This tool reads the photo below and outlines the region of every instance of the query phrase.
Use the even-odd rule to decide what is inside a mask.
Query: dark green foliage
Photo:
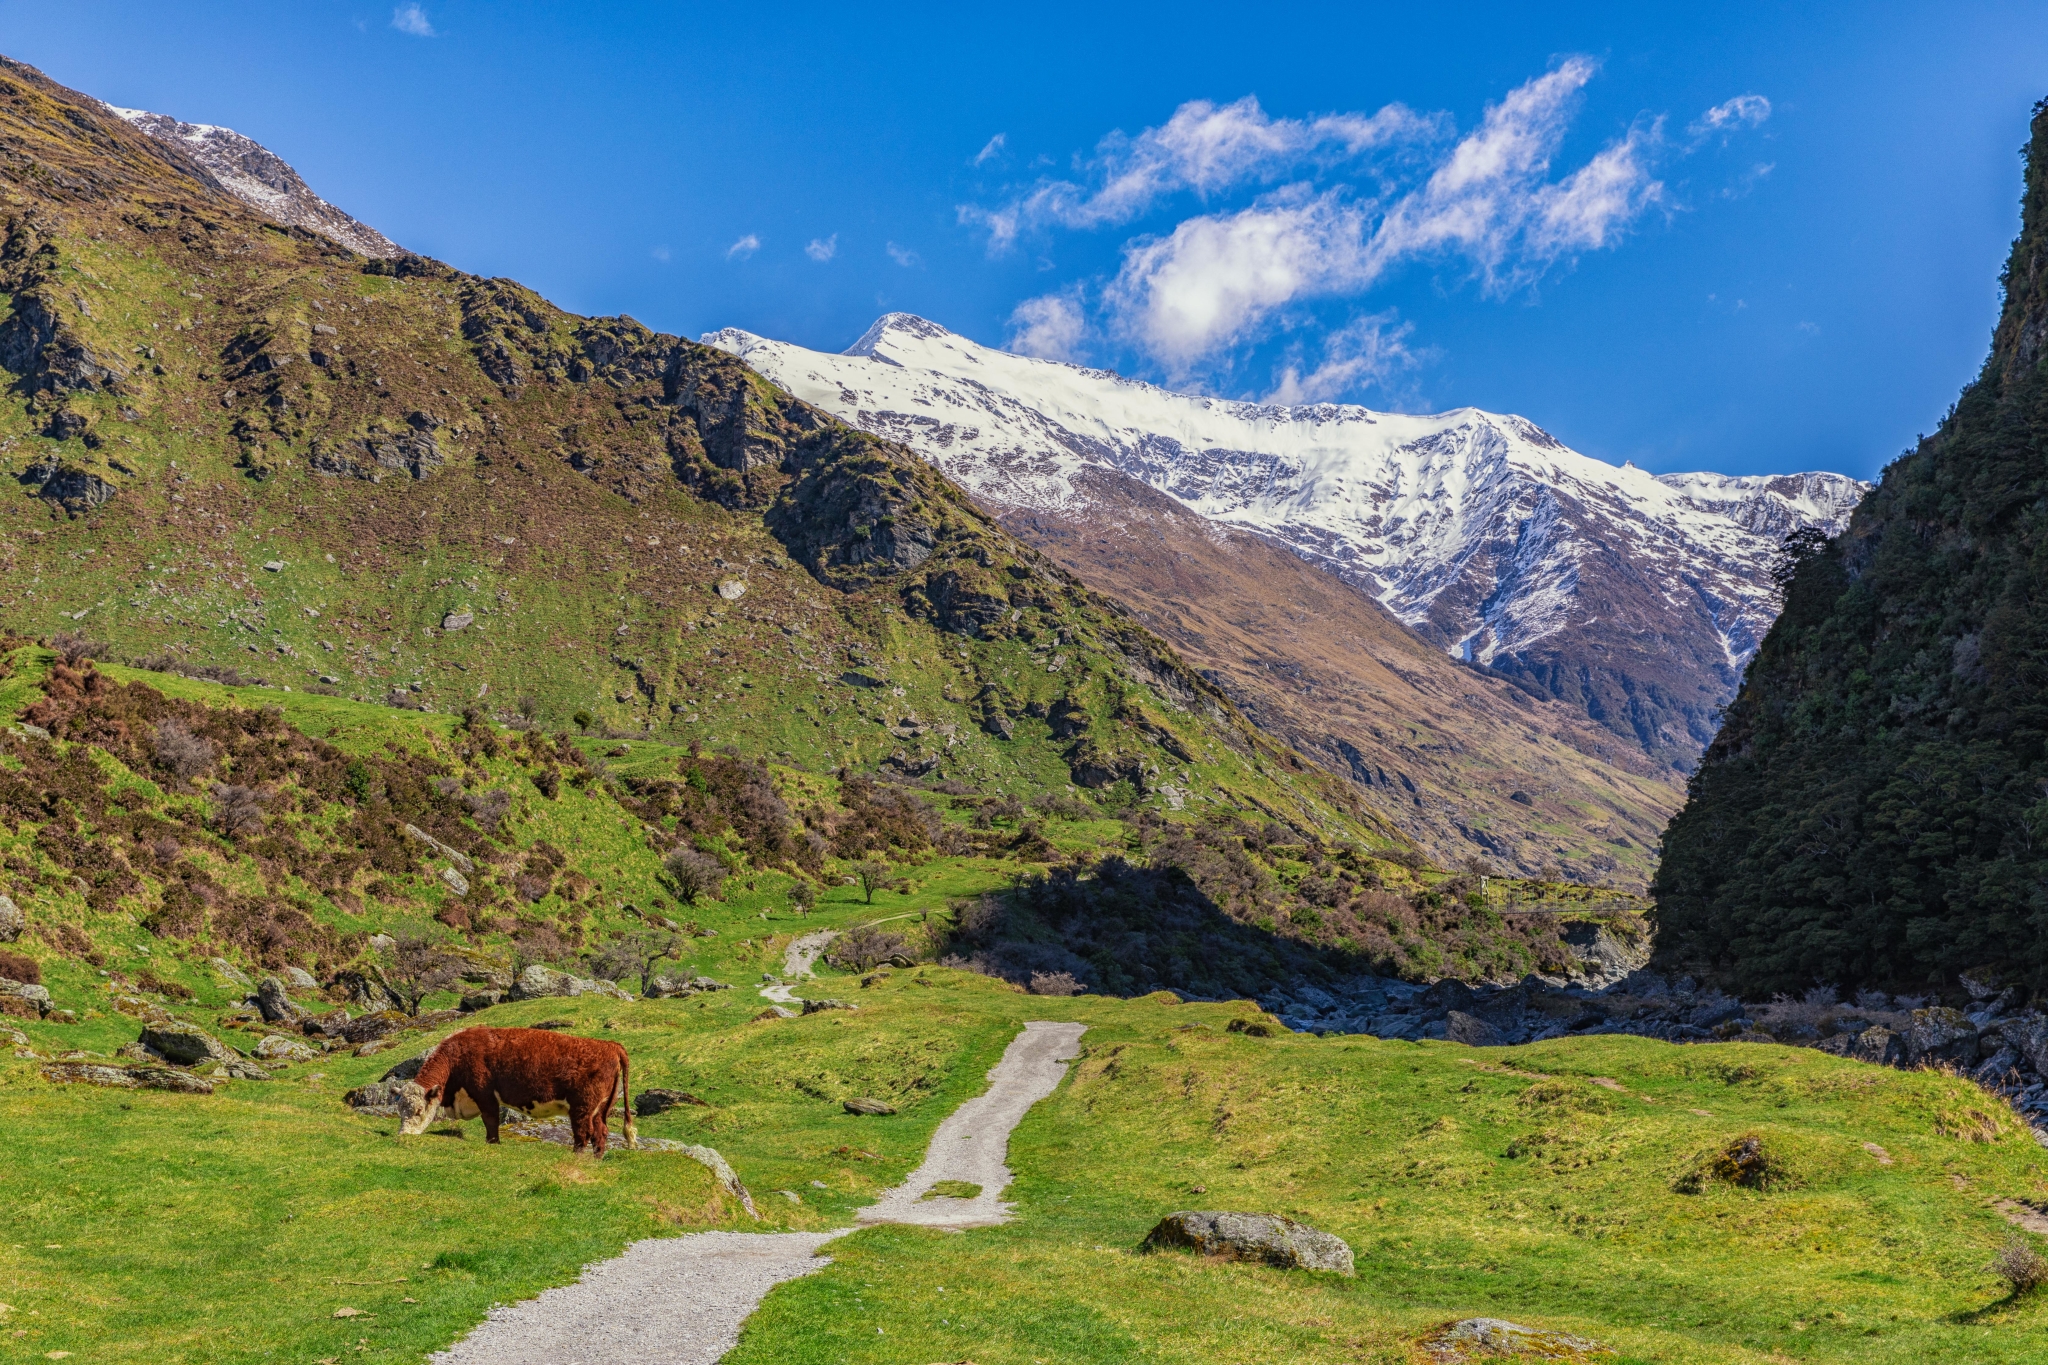
[[[1834,545],[1788,545],[1785,611],[1767,638],[1668,832],[1657,884],[1660,958],[1666,966],[1704,973],[1747,995],[1798,990],[1816,981],[1895,988],[1951,983],[1958,971],[1994,967],[2048,987],[2048,100],[2035,109],[2021,231],[2005,275],[2006,301],[1987,364],[1936,434],[1891,466]]]

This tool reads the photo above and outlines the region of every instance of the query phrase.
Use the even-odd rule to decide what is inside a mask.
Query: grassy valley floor
[[[1742,1044],[1682,1047],[1632,1038],[1569,1040],[1510,1050],[1227,1031],[1251,1006],[1029,997],[986,978],[930,967],[816,986],[862,1008],[752,1024],[761,1002],[749,989],[684,1001],[543,1000],[493,1008],[483,1022],[561,1020],[628,1045],[638,1087],[669,1085],[706,1100],[643,1122],[642,1133],[716,1145],[753,1189],[765,1219],[751,1223],[694,1163],[667,1153],[619,1153],[599,1163],[537,1142],[486,1147],[476,1124],[399,1142],[392,1121],[352,1115],[339,1098],[418,1044],[365,1059],[336,1054],[270,1083],[229,1083],[210,1098],[50,1086],[26,1059],[3,1064],[0,1097],[11,1153],[0,1181],[0,1281],[9,1285],[0,1359],[203,1361],[412,1359],[466,1331],[492,1303],[526,1297],[638,1238],[708,1228],[831,1228],[914,1167],[937,1121],[971,1093],[1025,1018],[1075,1019],[1090,1026],[1068,1084],[1026,1118],[1012,1145],[1017,1222],[964,1235],[878,1227],[834,1243],[832,1267],[771,1294],[731,1359],[752,1362],[1407,1361],[1434,1326],[1486,1314],[1586,1334],[1637,1361],[2020,1362],[2048,1358],[2048,1314],[2037,1299],[2012,1301],[1986,1267],[2011,1232],[1996,1203],[2048,1198],[2048,1158],[2002,1106],[1966,1081],[1846,1063],[1809,1050]],[[1179,1207],[1276,1211],[1345,1237],[1359,1257],[1356,1281],[1136,1251],[1153,1221]],[[1701,1177],[1713,1154],[1753,1135],[1774,1169],[1764,1190]],[[110,1045],[130,1032],[105,1019],[65,1028],[27,1025],[36,1049]],[[857,1093],[895,1102],[898,1116],[855,1119],[838,1102]]]

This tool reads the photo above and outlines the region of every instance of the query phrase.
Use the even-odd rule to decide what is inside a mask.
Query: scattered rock
[[[473,859],[436,839],[412,824],[406,822],[402,827],[403,831],[409,838],[426,845],[450,862],[463,873],[473,873],[475,869]]]
[[[1569,1363],[1612,1357],[1615,1352],[1587,1339],[1492,1318],[1473,1318],[1450,1324],[1422,1344],[1439,1365],[1461,1365],[1504,1358]]]
[[[1226,1259],[1258,1261],[1279,1267],[1331,1271],[1348,1277],[1354,1274],[1353,1252],[1342,1239],[1277,1215],[1251,1213],[1183,1211],[1168,1215],[1153,1228],[1141,1245],[1141,1250],[1190,1249],[1204,1255]]]
[[[504,1000],[506,992],[502,990],[489,989],[463,995],[459,1007],[462,1013],[473,1013],[497,1005]]]
[[[1504,1041],[1501,1032],[1484,1019],[1460,1010],[1449,1010],[1445,1019],[1445,1037],[1448,1041],[1475,1046],[1498,1046]]]
[[[295,1062],[315,1060],[322,1055],[319,1051],[300,1041],[280,1035],[273,1034],[262,1039],[253,1050],[253,1055],[259,1059],[276,1062]]]
[[[1937,1006],[1914,1011],[1902,1037],[1907,1065],[1917,1066],[1940,1060],[1966,1069],[1976,1062],[1978,1051],[1978,1030],[1958,1009]]]
[[[38,1016],[48,1012],[52,1004],[52,999],[46,987],[39,984],[22,983],[0,976],[0,996],[26,1001]]]
[[[687,997],[696,994],[728,989],[728,985],[707,976],[688,978],[666,975],[653,975],[649,980],[643,997],[649,999]]]
[[[399,1117],[401,1088],[409,1082],[403,1080],[384,1080],[348,1090],[343,1097],[344,1104],[361,1114],[378,1116]]]
[[[773,1005],[761,1011],[751,1018],[749,1022],[761,1022],[765,1021],[790,1019],[798,1017],[798,1012],[779,1005]]]
[[[850,1003],[833,999],[807,999],[802,1002],[802,1014],[806,1015],[835,1010],[855,1011],[858,1007]]]
[[[843,1103],[844,1112],[858,1116],[880,1116],[895,1115],[897,1111],[895,1107],[884,1102],[866,1097],[847,1098]]]
[[[337,1031],[340,1038],[352,1045],[360,1045],[381,1039],[412,1026],[415,1021],[399,1009],[382,1009],[345,1021]]]
[[[573,997],[589,994],[601,995],[629,1002],[633,997],[613,983],[579,977],[538,964],[532,964],[522,972],[506,996],[509,1001],[558,997]]]
[[[473,612],[466,609],[447,613],[442,620],[441,627],[444,631],[458,631],[473,623],[475,618]]]
[[[470,882],[454,866],[443,868],[439,877],[453,892],[458,897],[466,897],[470,889]]]
[[[661,1088],[651,1088],[636,1095],[634,1103],[635,1113],[640,1117],[651,1117],[683,1105],[708,1107],[707,1103],[687,1092]]]
[[[11,898],[5,895],[0,895],[0,942],[12,942],[18,939],[26,927],[26,917]]]
[[[1899,1066],[1905,1061],[1905,1050],[1902,1040],[1891,1030],[1880,1025],[1870,1027],[1857,1036],[1845,1055],[1856,1060],[1884,1066]]]
[[[291,989],[305,991],[317,990],[320,984],[312,975],[301,968],[294,966],[284,969],[284,977],[287,984]]]
[[[273,976],[265,978],[257,988],[256,1001],[265,1021],[271,1023],[300,1023],[306,1016],[308,1012],[287,997],[285,984],[278,978]]]
[[[116,1088],[146,1088],[193,1094],[213,1094],[214,1087],[211,1081],[169,1067],[148,1065],[128,1067],[75,1062],[53,1064],[42,1069],[47,1080],[63,1083],[83,1083]]]
[[[216,974],[232,984],[247,988],[254,985],[248,976],[224,958],[216,957],[210,959],[209,964]]]
[[[721,598],[730,601],[735,601],[742,597],[747,590],[747,584],[743,581],[736,579],[726,579],[720,581],[717,585],[716,591]]]
[[[705,1166],[726,1192],[739,1200],[751,1218],[759,1219],[759,1215],[749,1192],[723,1157],[714,1149],[699,1144],[680,1148],[683,1154]]]
[[[139,1041],[174,1065],[192,1066],[205,1062],[224,1062],[232,1055],[227,1048],[195,1025],[178,1020],[145,1025]]]

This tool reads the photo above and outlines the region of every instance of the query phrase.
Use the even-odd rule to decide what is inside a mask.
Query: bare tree
[[[809,880],[799,879],[791,888],[789,893],[791,906],[799,916],[807,916],[816,903],[818,892],[817,886]]]
[[[854,866],[853,872],[863,890],[866,904],[872,904],[874,893],[878,890],[892,890],[901,888],[901,881],[887,862],[878,858],[871,857],[862,860]]]
[[[847,970],[866,971],[904,952],[907,943],[902,936],[882,931],[872,924],[856,928],[834,940],[826,959],[833,964]]]
[[[422,936],[403,932],[383,951],[378,973],[381,983],[408,1015],[417,1017],[425,999],[436,992],[449,989],[461,980],[462,962]]]
[[[211,741],[193,732],[183,721],[173,717],[160,721],[153,738],[153,756],[157,764],[173,773],[178,779],[188,781],[209,769],[215,761],[216,749]]]
[[[616,981],[638,975],[641,994],[644,998],[651,987],[655,965],[662,961],[681,958],[689,939],[680,933],[639,932],[615,940],[591,959],[590,970],[601,979]]]
[[[728,875],[724,865],[718,858],[681,844],[664,858],[663,868],[679,901],[686,905],[693,904],[699,896],[707,895],[714,899],[723,899],[718,893]]]
[[[269,798],[265,793],[245,785],[216,783],[212,789],[216,804],[214,819],[217,830],[232,839],[260,831],[265,819],[262,808]]]

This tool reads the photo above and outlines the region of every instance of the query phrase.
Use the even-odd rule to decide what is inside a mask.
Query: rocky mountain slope
[[[1805,545],[1781,616],[1767,636],[1669,832],[1659,876],[1660,955],[1746,991],[1801,989],[1817,980],[1843,986],[1948,987],[1966,969],[1988,984],[2015,977],[2037,992],[2048,983],[2048,800],[2048,463],[2048,101],[2035,108],[2025,179],[2022,229],[2004,273],[2005,300],[1986,364],[1938,430],[1890,467],[1834,543]]]
[[[184,142],[151,139],[96,102],[11,61],[0,66],[0,370],[0,463],[22,491],[0,502],[0,626],[29,637],[79,631],[152,666],[446,710],[481,709],[740,748],[815,770],[843,768],[1021,795],[1074,788],[1117,810],[1256,812],[1338,840],[1383,845],[1396,838],[1344,784],[1265,736],[1153,633],[1000,528],[928,463],[779,391],[722,351],[651,332],[629,318],[572,317],[510,281],[478,279],[416,256],[368,258],[312,230],[276,223],[225,192]]]
[[[158,113],[108,106],[111,111],[154,139],[180,147],[211,174],[220,187],[272,220],[316,232],[365,256],[390,259],[404,252],[381,233],[317,196],[290,165],[259,143],[231,129],[212,125],[186,123]]]
[[[1359,587],[1439,648],[1571,705],[1662,763],[1685,769],[1713,734],[1713,722],[1776,610],[1768,569],[1782,536],[1806,524],[1836,530],[1864,485],[1829,473],[1744,478],[1620,469],[1572,451],[1525,419],[1469,409],[1418,417],[1330,403],[1287,408],[1174,394],[1106,372],[995,352],[912,315],[889,314],[842,356],[814,352],[729,329],[704,337],[844,421],[915,447],[992,508],[1088,516],[1087,469],[1113,470],[1167,494],[1206,518],[1269,538]]]

